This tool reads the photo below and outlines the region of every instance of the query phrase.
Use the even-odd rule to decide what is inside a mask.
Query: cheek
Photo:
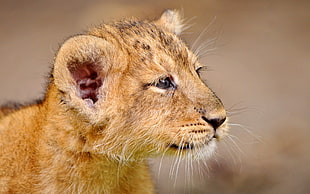
[[[138,123],[139,127],[139,128],[150,127],[156,126],[161,127],[167,124],[166,122],[171,116],[171,104],[164,99],[163,98],[160,94],[152,92],[145,92],[135,96],[135,97],[131,104],[128,104],[128,109],[127,118],[133,123]]]

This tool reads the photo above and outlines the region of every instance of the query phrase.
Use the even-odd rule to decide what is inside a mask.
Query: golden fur
[[[158,156],[164,154],[172,155],[181,154],[196,158],[211,154],[215,145],[215,139],[219,139],[227,132],[226,113],[221,102],[216,96],[201,80],[196,70],[201,66],[196,57],[177,36],[181,32],[182,24],[178,12],[167,9],[158,21],[126,20],[103,25],[90,30],[83,35],[75,36],[69,39],[61,46],[55,60],[45,98],[41,102],[15,110],[4,108],[0,110],[0,193],[155,193],[146,158]]]

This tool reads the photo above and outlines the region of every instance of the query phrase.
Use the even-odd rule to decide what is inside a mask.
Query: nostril
[[[202,119],[206,121],[207,122],[212,125],[215,130],[225,122],[226,118],[226,117],[221,118],[217,118],[209,119],[204,116],[202,116]]]

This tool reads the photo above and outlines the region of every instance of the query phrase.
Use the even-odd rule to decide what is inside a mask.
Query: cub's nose
[[[222,117],[209,119],[204,116],[202,116],[202,119],[208,123],[213,126],[214,130],[215,130],[225,122],[226,118],[227,117]]]

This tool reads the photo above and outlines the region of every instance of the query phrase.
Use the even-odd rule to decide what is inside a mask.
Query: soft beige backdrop
[[[236,125],[231,128],[231,137],[222,142],[215,158],[207,162],[207,166],[197,163],[193,174],[189,171],[185,162],[181,163],[176,177],[176,168],[171,169],[175,172],[169,177],[171,167],[175,161],[164,159],[159,173],[160,159],[152,160],[155,179],[159,193],[310,193],[310,85],[310,0],[304,0],[203,0],[177,1],[155,0],[133,1],[119,0],[86,1],[80,0],[71,1],[13,0],[0,0],[0,103],[11,101],[27,102],[42,96],[45,85],[45,80],[59,45],[67,38],[82,31],[88,27],[102,22],[129,16],[155,18],[166,8],[180,8],[192,26],[183,36],[189,45],[193,44],[199,35],[198,44],[208,46],[203,50],[208,53],[201,59],[210,69],[203,75],[207,82],[222,99],[225,105],[232,115],[230,121]],[[217,39],[213,44],[207,45],[209,39]]]

